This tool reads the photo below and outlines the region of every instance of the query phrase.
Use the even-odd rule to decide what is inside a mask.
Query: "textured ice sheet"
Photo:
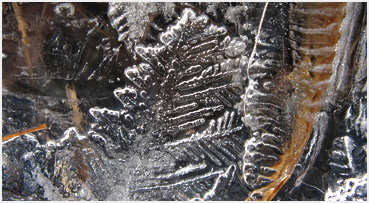
[[[2,137],[46,124],[47,128],[2,141],[2,160],[3,200],[259,200],[367,200],[366,132],[367,128],[366,101],[366,4],[356,3],[128,3],[3,3],[3,48]]]

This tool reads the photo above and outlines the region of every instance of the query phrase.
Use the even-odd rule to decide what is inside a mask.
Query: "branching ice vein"
[[[258,43],[262,26],[264,19],[265,14],[267,9],[268,3],[267,1],[264,6],[263,12],[259,23],[257,35],[256,34],[254,46],[251,54],[249,60],[247,68],[247,73],[248,79],[250,78],[249,71],[249,70],[251,67],[252,61],[256,52],[256,50]],[[245,114],[245,118],[246,116],[246,97],[248,93],[248,88],[244,94],[243,99],[243,110]],[[246,121],[246,118],[245,119]]]

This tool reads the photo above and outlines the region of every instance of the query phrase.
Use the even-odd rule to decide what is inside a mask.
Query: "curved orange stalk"
[[[47,125],[46,124],[42,124],[42,125],[29,129],[22,131],[18,132],[2,137],[2,140],[3,142],[9,139],[19,136],[29,133],[30,133],[42,130],[47,129]]]
[[[296,94],[296,107],[295,120],[293,124],[293,129],[289,143],[283,147],[283,153],[280,157],[280,161],[272,166],[277,172],[269,177],[275,181],[264,187],[254,190],[246,200],[257,200],[252,198],[253,194],[261,194],[262,196],[260,200],[264,201],[268,200],[272,200],[282,186],[287,182],[304,151],[304,150],[312,131],[315,116],[322,106],[322,101],[327,93],[327,84],[321,82],[329,80],[331,75],[334,70],[333,63],[335,56],[334,50],[338,42],[340,34],[340,25],[344,17],[343,13],[346,3],[303,3],[297,5],[302,14],[295,14],[307,22],[321,22],[319,23],[306,23],[302,29],[310,30],[326,28],[330,25],[335,25],[333,31],[328,35],[324,35],[318,32],[309,32],[301,33],[301,49],[297,50],[301,59],[296,60],[294,66],[294,71],[287,77],[293,86],[305,94]],[[328,69],[324,72],[314,71],[313,66],[326,65]],[[318,53],[321,48],[331,48],[332,51],[327,52],[327,54]],[[321,9],[321,12],[314,14],[304,14],[308,9],[318,11]],[[331,11],[339,11],[333,15],[324,15],[324,9]],[[310,49],[310,52],[303,52]],[[321,85],[313,85],[321,83]]]

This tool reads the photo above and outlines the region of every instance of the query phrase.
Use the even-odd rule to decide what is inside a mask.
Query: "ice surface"
[[[2,160],[3,200],[255,200],[367,200],[367,156],[366,23],[366,3],[200,3],[196,2],[136,3],[9,3],[3,3],[2,46]]]

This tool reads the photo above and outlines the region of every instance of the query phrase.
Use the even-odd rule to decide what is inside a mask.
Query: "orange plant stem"
[[[22,131],[18,132],[2,137],[2,140],[3,142],[14,137],[20,136],[25,134],[34,132],[42,130],[47,129],[47,125],[46,124],[42,124],[42,125],[29,129]]]

